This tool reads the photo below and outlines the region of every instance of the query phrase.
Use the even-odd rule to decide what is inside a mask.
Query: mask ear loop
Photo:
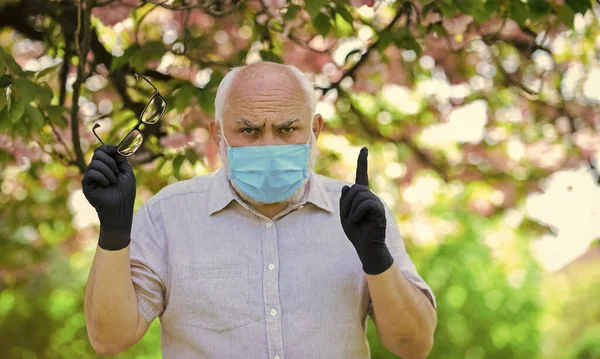
[[[307,142],[306,143],[306,144],[310,144],[311,137],[314,136],[313,129],[313,123],[311,120],[311,127],[309,137]]]
[[[228,142],[225,135],[224,136],[224,132],[222,128],[220,128],[220,135],[222,136],[226,143],[228,147],[231,147]]]

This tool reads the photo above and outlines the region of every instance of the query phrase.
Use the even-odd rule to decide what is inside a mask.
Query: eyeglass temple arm
[[[158,92],[158,89],[146,78],[142,75],[138,73],[135,73],[134,76],[137,80],[137,76],[140,76],[141,77],[149,84],[154,88],[155,92]]]
[[[101,127],[100,124],[96,123],[93,128],[92,130],[97,139],[102,143],[103,146],[104,144],[104,143],[97,134],[95,130],[97,129],[95,128]]]

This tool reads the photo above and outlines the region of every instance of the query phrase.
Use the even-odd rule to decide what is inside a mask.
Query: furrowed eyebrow
[[[250,122],[249,120],[243,118],[236,121],[237,124],[241,124],[254,129],[258,129],[259,127]],[[262,126],[260,126],[260,128],[264,127],[264,125]]]
[[[276,128],[280,129],[281,128],[285,128],[291,126],[294,122],[298,122],[300,120],[298,119],[291,119],[280,125],[276,125]]]

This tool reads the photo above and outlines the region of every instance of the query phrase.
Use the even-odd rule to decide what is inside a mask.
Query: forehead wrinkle
[[[241,103],[230,104],[226,110],[226,117],[231,117],[236,118],[240,117],[249,118],[253,117],[256,118],[271,117],[282,118],[301,117],[304,110],[303,106],[288,105],[284,105],[277,103],[258,104],[249,102],[239,102]]]
[[[239,102],[275,102],[288,101],[298,103],[302,103],[306,102],[302,93],[300,93],[297,91],[283,91],[279,90],[271,93],[261,93],[246,91],[238,90],[234,92],[229,94],[229,99],[228,99],[230,103]]]

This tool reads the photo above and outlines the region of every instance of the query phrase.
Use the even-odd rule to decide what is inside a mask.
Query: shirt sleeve
[[[437,305],[435,295],[430,287],[418,273],[414,264],[406,251],[403,239],[400,233],[397,222],[393,214],[385,202],[383,201],[386,212],[387,227],[386,232],[386,243],[390,252],[394,259],[394,265],[399,266],[401,272],[407,279],[418,287],[423,292],[435,309],[437,309]],[[375,320],[372,302],[369,296],[368,315],[374,320]]]
[[[165,293],[167,274],[167,265],[164,239],[156,229],[159,226],[151,212],[151,206],[146,201],[134,215],[132,226],[130,248],[130,267],[132,280],[137,299],[138,306],[138,310],[149,324],[158,316],[163,313],[165,306]]]

